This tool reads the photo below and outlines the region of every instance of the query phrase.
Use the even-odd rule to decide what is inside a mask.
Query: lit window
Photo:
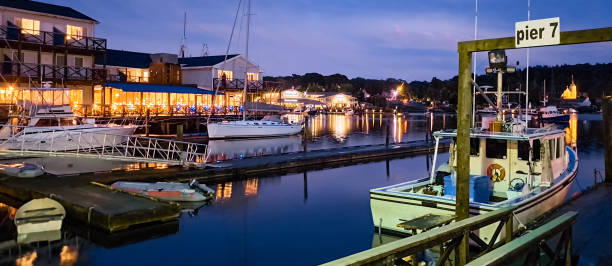
[[[258,79],[258,73],[247,73],[247,80],[252,81],[257,81]]]
[[[66,39],[72,39],[70,38],[78,39],[82,38],[83,34],[83,28],[81,27],[69,25],[67,25],[66,35]]]
[[[219,70],[218,73],[218,79],[222,79],[223,77],[224,74],[226,79],[227,80],[232,80],[233,78],[233,72],[231,71],[223,71]]]
[[[18,24],[21,28],[21,33],[25,34],[38,35],[40,34],[40,21],[31,19],[27,19],[23,18],[19,20],[18,19]]]
[[[149,76],[149,71],[143,71],[143,82],[148,82]]]

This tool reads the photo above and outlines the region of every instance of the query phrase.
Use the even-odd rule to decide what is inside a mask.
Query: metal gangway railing
[[[68,157],[91,158],[107,160],[152,163],[160,163],[172,165],[179,165],[203,167],[207,157],[207,145],[180,141],[99,132],[98,127],[93,127],[86,129],[76,129],[68,127],[64,129],[52,129],[4,125],[0,131],[0,156],[21,157]],[[103,131],[112,132],[113,127],[108,127]]]

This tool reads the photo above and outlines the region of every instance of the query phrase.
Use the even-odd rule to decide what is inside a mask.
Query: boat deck
[[[47,177],[31,179],[8,178],[0,181],[0,192],[23,202],[36,198],[49,197],[61,203],[66,210],[68,218],[111,232],[126,229],[132,226],[155,222],[163,222],[177,218],[181,212],[175,204],[167,203],[116,191],[89,183],[84,180],[79,182],[72,178]]]

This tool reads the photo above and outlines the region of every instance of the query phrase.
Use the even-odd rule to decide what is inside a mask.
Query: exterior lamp
[[[490,67],[493,68],[503,68],[507,66],[507,57],[504,50],[494,50],[488,52],[489,62]]]

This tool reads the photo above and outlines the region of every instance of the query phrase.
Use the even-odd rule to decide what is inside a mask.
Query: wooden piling
[[[183,124],[178,124],[176,128],[176,139],[180,141],[184,140],[183,139]]]
[[[148,109],[146,110],[145,125],[145,134],[148,138],[149,134],[149,130],[150,131],[149,127],[150,115],[150,109]]]
[[[612,183],[612,96],[604,96],[602,100],[602,111],[604,127],[604,134],[603,138],[604,142],[605,164],[605,183]]]
[[[457,221],[469,218],[469,158],[469,146],[470,136],[472,99],[471,90],[471,63],[472,51],[464,50],[460,44],[458,49],[459,53],[459,72],[458,95],[457,136],[457,166],[456,171],[457,175],[456,198],[456,208],[455,212]],[[459,253],[459,260],[457,265],[464,265],[467,263],[469,239],[465,234],[458,249]]]

